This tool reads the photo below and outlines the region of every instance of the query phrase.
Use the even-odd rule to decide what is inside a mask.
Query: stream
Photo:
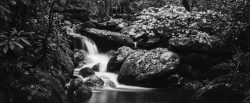
[[[115,90],[107,89],[98,89],[100,90],[95,90],[94,89],[92,97],[85,103],[193,103],[191,99],[192,97],[192,93],[187,91],[175,89],[154,90],[143,90],[125,89],[113,89]]]

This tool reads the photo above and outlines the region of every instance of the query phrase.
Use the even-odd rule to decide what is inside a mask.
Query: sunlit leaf
[[[11,31],[11,36],[15,35],[17,32],[18,31],[14,28],[11,29],[14,31]]]
[[[17,35],[19,35],[23,34],[24,31],[22,30],[18,32]]]
[[[19,43],[14,41],[13,43],[19,47],[21,48],[25,48]]]
[[[25,39],[26,38],[20,38],[20,40],[21,40],[26,44],[31,46],[30,42]]]
[[[30,35],[36,33],[34,32],[25,32],[22,34],[25,34]]]
[[[10,48],[12,51],[15,47],[15,44],[14,46],[13,42],[9,42]]]
[[[7,36],[3,34],[1,35],[0,36],[2,38],[7,38]]]
[[[2,10],[8,13],[11,13],[11,11],[7,9],[2,5],[0,5],[0,10]]]

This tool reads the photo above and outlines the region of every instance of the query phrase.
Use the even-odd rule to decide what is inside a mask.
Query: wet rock
[[[100,78],[96,76],[93,76],[91,77],[84,82],[84,86],[85,85],[89,87],[98,88],[102,88],[104,84],[104,81]]]
[[[123,46],[128,46],[132,47],[133,45],[133,39],[132,39],[127,35],[117,32],[107,31],[109,30],[103,30],[92,28],[88,28],[83,30],[82,31],[81,33],[90,38],[94,41],[95,41],[96,44],[99,49],[103,51],[114,50],[115,50],[120,47]]]
[[[112,72],[119,71],[120,69],[118,68],[122,65],[118,63],[120,62],[117,61],[117,57],[118,53],[117,51],[112,50],[106,53],[110,58],[109,61],[107,65],[107,71]]]
[[[84,68],[82,68],[79,72],[79,76],[80,74],[83,78],[86,77],[90,76],[95,74],[94,70],[88,67]]]
[[[84,61],[85,58],[87,54],[88,53],[84,50],[76,50],[74,54],[74,64],[75,66],[79,66],[81,63],[79,62]]]
[[[115,75],[112,76],[112,74],[110,75],[111,74],[107,75],[98,75],[98,77],[102,79],[104,83],[103,88],[110,88],[108,87],[115,88],[116,86],[116,85],[114,81],[117,81],[115,80],[110,79]]]
[[[133,40],[128,36],[124,34],[116,32],[109,31],[105,30],[101,30],[93,28],[90,28],[86,29],[86,31],[95,35],[98,36],[114,41],[117,41],[115,42],[124,44],[128,45],[131,45],[133,42]]]
[[[119,71],[122,65],[122,62],[118,62],[117,60],[117,56],[112,56],[114,57],[111,57],[108,63],[107,70],[111,72],[114,72]]]
[[[99,71],[100,63],[97,64],[92,67],[92,70],[97,71]]]
[[[180,61],[179,56],[172,52],[166,49],[162,48],[159,48],[148,51],[144,50],[139,50],[134,52],[127,57],[123,63],[122,67],[119,73],[118,80],[121,83],[134,85],[147,86],[161,86],[165,85],[169,82],[171,82],[167,79],[171,77],[171,75],[175,74],[178,65]]]
[[[197,92],[196,93],[194,97],[196,102],[197,103],[241,103],[242,101],[245,97],[242,92],[233,89],[224,84],[218,84],[214,85],[210,85],[202,88]]]
[[[67,91],[68,91],[68,96],[71,101],[75,101],[80,102],[88,100],[92,95],[92,93],[91,89],[84,85],[84,81],[82,79],[78,78],[77,78],[75,79],[74,79],[71,81]]]
[[[120,69],[122,65],[122,64],[126,57],[128,57],[131,53],[135,51],[136,50],[134,50],[129,47],[124,46],[119,48],[118,49],[115,53],[114,52],[110,59],[108,63],[107,69],[109,70],[107,71],[114,71],[112,72],[119,71],[120,71]]]

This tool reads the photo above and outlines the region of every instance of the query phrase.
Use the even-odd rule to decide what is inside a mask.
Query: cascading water
[[[75,33],[75,28],[76,26],[71,27],[73,28],[68,27],[68,34],[74,37],[82,38],[81,39],[82,44],[82,48],[84,45],[87,50],[85,51],[88,51],[88,55],[86,56],[85,61],[86,64],[79,68],[74,69],[74,75],[79,77],[83,79],[85,81],[86,79],[81,77],[79,74],[79,71],[84,68],[87,67],[88,67],[92,68],[94,65],[99,64],[99,72],[96,72],[96,74],[98,77],[102,77],[107,78],[113,82],[116,86],[118,88],[136,89],[150,89],[148,88],[139,87],[135,86],[131,86],[123,85],[118,83],[117,80],[118,75],[114,73],[108,72],[107,71],[107,65],[109,61],[110,57],[104,54],[98,52],[98,49],[95,43],[90,39],[86,37],[79,34]]]
[[[99,71],[102,72],[106,72],[107,70],[107,65],[110,58],[110,57],[104,54],[99,53],[96,45],[95,42],[85,36],[83,36],[79,34],[75,33],[75,26],[71,27],[73,28],[68,27],[67,30],[68,28],[68,34],[74,37],[77,37],[81,39],[82,50],[84,46],[86,47],[86,51],[88,51],[88,56],[87,54],[85,62],[87,64],[82,67],[80,68],[79,69],[87,67],[92,67],[97,64],[99,64]],[[76,71],[78,70],[77,68]]]

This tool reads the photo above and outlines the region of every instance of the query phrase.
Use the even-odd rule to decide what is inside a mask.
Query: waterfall
[[[94,65],[99,64],[99,71],[102,72],[106,72],[107,70],[107,65],[110,58],[110,57],[104,54],[98,52],[98,49],[94,41],[88,38],[87,37],[76,33],[75,30],[76,26],[71,27],[73,28],[67,27],[68,31],[68,34],[74,37],[77,37],[81,39],[81,42],[82,48],[80,49],[84,49],[85,46],[87,53],[88,51],[88,56],[87,54],[85,62],[87,64],[82,67],[80,68],[91,67],[91,69]]]
[[[84,46],[87,50],[85,51],[88,51],[88,55],[86,57],[84,62],[86,63],[86,64],[79,68],[74,69],[74,75],[79,77],[83,79],[85,82],[86,78],[82,78],[79,74],[79,71],[84,68],[87,67],[88,67],[92,68],[94,65],[99,64],[99,72],[95,72],[98,77],[103,77],[107,78],[113,82],[116,86],[118,88],[136,89],[148,89],[150,88],[146,88],[134,86],[130,86],[119,84],[117,80],[118,75],[114,73],[108,72],[107,71],[107,65],[110,59],[110,57],[104,54],[98,52],[98,49],[94,41],[93,41],[85,36],[83,36],[79,34],[75,33],[75,26],[71,27],[73,28],[68,27],[65,29],[68,29],[68,34],[74,37],[77,37],[81,39],[82,50],[83,48],[84,50]]]
[[[85,45],[87,49],[89,54],[94,54],[92,55],[97,54],[99,53],[96,45],[92,40],[84,36],[82,36],[82,43],[85,44]]]

